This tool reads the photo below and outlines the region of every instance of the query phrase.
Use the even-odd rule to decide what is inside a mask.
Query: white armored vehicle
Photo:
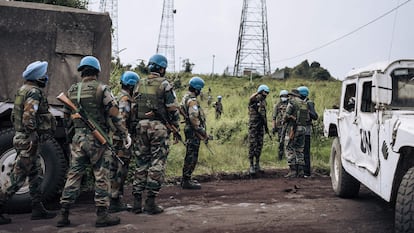
[[[389,63],[382,63],[374,64],[365,68],[351,71],[343,81],[340,104],[339,109],[327,109],[324,113],[324,136],[334,137],[331,151],[330,164],[330,174],[334,191],[339,197],[350,198],[358,195],[361,183],[385,200],[389,202],[395,203],[395,224],[396,232],[414,232],[414,60],[400,60]]]

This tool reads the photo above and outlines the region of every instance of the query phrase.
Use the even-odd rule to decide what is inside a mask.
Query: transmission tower
[[[174,0],[164,0],[163,5],[163,9],[160,28],[156,53],[165,55],[168,60],[168,70],[175,73],[175,52],[174,29],[174,14],[177,12],[174,8]]]
[[[268,32],[267,15],[266,0],[243,0],[243,5],[240,25],[237,49],[234,68],[234,76],[240,76],[247,72],[260,73],[264,75],[271,73],[270,64]]]
[[[119,57],[119,53],[118,36],[118,0],[100,0],[99,8],[100,12],[108,12],[111,18],[112,22],[112,54],[113,58],[117,59]]]

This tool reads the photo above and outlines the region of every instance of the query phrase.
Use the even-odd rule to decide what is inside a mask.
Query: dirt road
[[[83,194],[77,203],[71,211],[70,219],[72,224],[69,228],[55,228],[56,219],[48,220],[30,221],[30,214],[11,215],[13,220],[12,224],[0,226],[0,232],[153,232],[157,233],[170,232],[185,232],[250,233],[254,232],[325,233],[388,233],[393,232],[393,208],[365,188],[361,188],[359,199],[341,199],[335,196],[332,191],[329,177],[320,175],[305,179],[286,179],[281,176],[287,171],[268,171],[260,177],[252,178],[237,175],[216,177],[208,182],[202,182],[202,190],[183,190],[176,184],[169,185],[163,188],[158,201],[165,208],[165,212],[159,215],[153,216],[142,214],[137,215],[127,212],[116,213],[121,217],[121,225],[104,228],[94,228],[95,217],[92,194]],[[128,187],[125,199],[131,203],[130,187]],[[211,179],[201,177],[201,181]]]

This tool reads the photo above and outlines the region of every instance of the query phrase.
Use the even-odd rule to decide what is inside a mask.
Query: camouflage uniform
[[[136,152],[136,168],[134,176],[133,189],[133,194],[135,198],[133,211],[136,213],[141,213],[141,200],[143,192],[147,189],[147,201],[152,200],[153,202],[160,190],[164,180],[166,161],[169,151],[169,131],[166,126],[168,120],[177,127],[179,122],[176,99],[175,94],[172,87],[168,81],[157,73],[151,72],[147,78],[141,79],[138,88],[136,98],[138,112],[137,115],[138,122],[136,130],[137,134],[136,141],[138,148]],[[151,214],[156,214],[163,211],[157,207],[155,212],[148,212]]]
[[[42,197],[41,187],[42,179],[41,177],[42,173],[40,163],[38,147],[40,142],[44,140],[46,134],[52,135],[56,128],[56,124],[54,116],[50,113],[47,99],[42,90],[34,82],[26,81],[24,85],[18,90],[15,100],[12,115],[12,121],[14,125],[15,133],[13,140],[13,144],[17,154],[10,177],[11,183],[3,193],[0,189],[0,211],[10,197],[11,198],[24,184],[28,176],[29,180],[29,186],[32,205],[33,209],[38,208],[42,211],[45,211],[42,203],[41,205]],[[32,212],[32,220],[37,219],[34,210]],[[41,212],[46,215],[39,215],[44,217],[49,214],[48,212]],[[56,216],[54,213],[50,218]]]
[[[111,198],[115,199],[119,199],[123,194],[124,183],[125,183],[128,173],[128,169],[131,158],[133,147],[126,149],[123,143],[123,139],[120,134],[116,131],[113,138],[114,142],[114,147],[117,152],[118,158],[119,156],[124,163],[124,166],[116,160],[112,161],[114,162],[111,168]],[[127,128],[131,134],[132,137],[134,138],[135,129],[132,129],[132,111],[134,104],[134,100],[130,95],[127,90],[121,89],[120,93],[118,94],[117,99],[119,110],[119,117],[124,128]]]
[[[189,187],[187,188],[198,189],[202,187],[198,184],[196,184],[191,181],[191,176],[197,164],[200,145],[200,137],[205,138],[207,134],[205,130],[206,128],[206,118],[204,113],[200,105],[197,100],[195,92],[188,91],[183,97],[181,103],[181,108],[186,120],[186,124],[184,130],[185,135],[186,139],[186,155],[185,155],[182,178],[182,184],[183,188]]]
[[[75,130],[71,146],[71,154],[70,167],[68,171],[66,183],[61,198],[60,202],[63,208],[69,209],[70,205],[74,203],[80,192],[81,180],[85,173],[86,166],[92,165],[95,180],[95,206],[106,209],[109,205],[110,179],[110,165],[112,161],[112,154],[110,150],[96,139],[86,124],[80,119],[75,117],[75,115],[71,115]],[[118,109],[116,101],[112,94],[111,90],[106,86],[97,81],[95,77],[85,77],[80,83],[72,85],[67,94],[69,98],[78,108],[82,105],[82,109],[87,113],[89,119],[94,121],[105,133],[109,133],[109,126],[108,122],[110,117],[113,124],[121,134],[123,138],[127,136],[127,130],[123,126],[120,118],[118,118]],[[66,118],[75,112],[65,108]]]
[[[213,106],[215,109],[215,118],[218,119],[220,118],[222,113],[223,113],[223,106],[221,101],[218,101],[214,103]]]
[[[267,129],[266,106],[266,101],[264,95],[259,93],[256,93],[250,97],[249,102],[248,108],[249,112],[249,133],[248,137],[249,147],[249,155],[248,155],[250,163],[250,168],[254,167],[255,172],[260,170],[260,164],[259,166],[261,152],[263,145],[263,140],[266,127]]]
[[[303,169],[305,164],[304,157],[304,148],[305,140],[306,122],[309,118],[306,101],[305,101],[294,95],[293,95],[289,101],[286,110],[285,118],[285,122],[287,122],[287,126],[286,132],[289,136],[289,140],[286,149],[287,161],[290,168],[290,171],[287,177],[303,176]]]
[[[314,102],[306,98],[305,100],[307,103],[308,108],[309,112],[309,119],[306,123],[305,141],[304,150],[304,158],[305,162],[304,173],[305,176],[310,176],[311,174],[311,168],[310,147],[311,143],[312,125],[312,120],[316,120],[318,119],[318,115],[316,111],[315,112]]]
[[[284,116],[285,114],[288,101],[280,101],[280,102],[274,105],[273,115],[272,116],[275,123],[275,130],[276,130],[278,134],[279,148],[278,155],[280,161],[284,157],[284,153],[286,128],[284,122]]]

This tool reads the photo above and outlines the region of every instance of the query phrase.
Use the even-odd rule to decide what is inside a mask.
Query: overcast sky
[[[267,0],[268,27],[271,68],[273,72],[276,68],[293,67],[306,59],[310,62],[317,61],[325,68],[329,70],[334,77],[342,79],[350,69],[356,68],[380,61],[385,61],[403,58],[414,58],[414,32],[413,28],[414,16],[414,1],[409,2],[390,14],[360,30],[340,40],[314,52],[288,60],[286,60],[330,42],[343,36],[379,17],[407,0],[271,0]],[[175,37],[176,71],[179,65],[179,59],[189,58],[194,64],[193,73],[211,73],[213,68],[212,63],[215,54],[214,72],[222,74],[226,66],[233,68],[235,59],[243,0],[175,0],[174,4],[177,11],[175,15]],[[119,50],[125,49],[120,54],[121,63],[136,65],[139,59],[147,60],[156,50],[161,20],[163,0],[118,0],[118,30]]]

